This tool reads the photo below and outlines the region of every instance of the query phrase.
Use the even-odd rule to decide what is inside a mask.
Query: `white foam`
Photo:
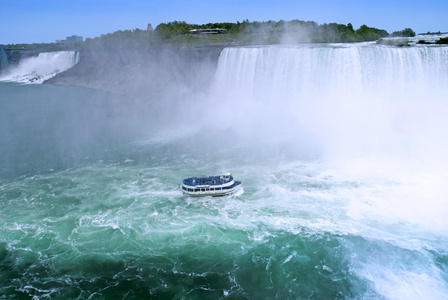
[[[417,299],[446,299],[447,295],[446,284],[438,271],[433,268],[427,269],[425,264],[420,270],[410,269],[404,265],[387,266],[387,264],[375,265],[365,265],[360,275],[373,282],[376,290],[387,299],[419,300]]]
[[[348,44],[336,47],[326,46],[307,47],[275,46],[228,48],[221,53],[214,87],[211,93],[213,109],[208,110],[211,122],[235,127],[237,134],[253,141],[254,154],[260,147],[298,153],[292,158],[307,159],[307,154],[316,153],[321,161],[317,175],[309,182],[302,170],[287,166],[286,170],[293,171],[289,177],[277,178],[284,170],[254,171],[260,174],[268,174],[272,180],[264,179],[255,195],[261,199],[273,197],[277,210],[298,209],[307,211],[311,219],[301,219],[293,214],[284,214],[285,224],[303,223],[332,231],[366,233],[381,232],[392,237],[402,230],[404,240],[414,234],[406,226],[412,227],[416,235],[434,234],[446,238],[448,225],[448,209],[444,203],[448,190],[444,183],[448,181],[448,160],[446,156],[448,149],[448,108],[446,87],[448,83],[448,47],[379,47],[369,44]],[[321,188],[293,190],[293,180]],[[298,204],[305,201],[311,208]],[[386,226],[394,229],[387,233]],[[274,224],[282,224],[278,218]]]

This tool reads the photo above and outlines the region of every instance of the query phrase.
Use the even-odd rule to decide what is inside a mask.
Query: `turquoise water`
[[[284,139],[264,141],[257,136],[251,138],[231,128],[196,130],[193,119],[180,126],[173,124],[177,112],[160,109],[156,111],[147,103],[86,89],[45,85],[23,85],[0,83],[0,299],[140,299],[157,298],[180,299],[440,299],[448,297],[448,250],[445,171],[405,157],[402,161],[368,156],[350,160],[325,159],[317,147],[304,152],[304,146]],[[182,179],[191,175],[215,175],[229,170],[236,179],[242,181],[242,189],[232,196],[195,198],[183,196],[179,188]]]

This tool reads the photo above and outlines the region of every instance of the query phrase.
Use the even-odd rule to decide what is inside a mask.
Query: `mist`
[[[288,165],[293,162],[317,163],[324,169],[322,177],[344,182],[352,182],[360,187],[356,190],[342,189],[340,196],[347,200],[346,209],[355,220],[388,224],[411,224],[423,232],[445,235],[447,211],[444,207],[444,180],[447,176],[448,160],[445,154],[448,150],[447,120],[448,109],[447,98],[448,70],[444,61],[448,55],[447,47],[420,47],[400,48],[365,43],[361,44],[251,46],[226,48],[220,54],[215,74],[198,89],[184,89],[184,98],[179,97],[164,108],[171,110],[173,103],[178,109],[161,119],[161,126],[154,136],[142,141],[142,144],[161,143],[177,149],[181,154],[190,151],[203,154],[202,164],[206,165],[217,156],[208,154],[227,152],[244,164],[257,164],[263,162],[275,165]],[[420,205],[423,198],[427,205]]]
[[[240,133],[249,137],[256,137],[262,142],[270,143],[284,141],[320,154],[324,157],[355,157],[365,155],[418,155],[432,157],[439,151],[446,148],[444,128],[447,124],[444,117],[448,107],[443,100],[446,96],[447,68],[438,60],[446,56],[446,48],[413,48],[403,49],[362,45],[341,44],[340,46],[278,46],[227,48],[222,52],[210,101],[220,108],[209,114],[216,123],[230,124]]]
[[[160,140],[160,136],[183,137],[179,147],[192,141],[198,147],[222,147],[223,141],[229,145],[251,148],[252,155],[258,152],[291,155],[300,160],[334,161],[362,157],[401,159],[406,157],[445,162],[444,153],[447,148],[445,132],[447,106],[443,100],[446,96],[444,88],[448,79],[446,66],[439,62],[447,56],[445,47],[413,47],[408,49],[378,46],[367,44],[280,46],[250,46],[221,49],[187,50],[159,49],[145,53],[124,48],[110,49],[101,44],[77,54],[82,59],[67,72],[62,72],[46,82],[61,85],[78,85],[105,91],[101,99],[85,100],[96,107],[89,113],[101,112],[87,122],[99,136],[122,136],[128,140]],[[25,69],[36,64],[26,60],[17,69]],[[110,123],[114,126],[98,126]]]
[[[3,176],[30,174],[64,169],[97,161],[120,161],[123,151],[130,153],[129,157],[136,161],[144,158],[140,148],[135,146],[168,135],[178,136],[187,127],[195,127],[202,109],[197,109],[206,98],[205,94],[210,87],[217,64],[220,49],[180,51],[175,49],[159,48],[148,51],[123,45],[112,47],[100,42],[77,52],[51,52],[23,58],[18,64],[5,71],[0,79],[5,90],[1,98],[0,138],[5,141],[0,150]],[[44,98],[43,103],[30,100]],[[27,155],[17,155],[25,150]]]
[[[243,141],[241,151],[253,156],[262,153],[261,160],[319,162],[325,170],[323,177],[361,185],[356,191],[349,189],[339,191],[342,198],[349,199],[347,208],[353,219],[386,224],[412,224],[421,230],[445,235],[447,211],[444,204],[446,191],[442,178],[447,178],[448,161],[445,154],[448,150],[447,118],[448,108],[447,100],[448,69],[443,61],[448,56],[447,47],[420,47],[402,48],[384,47],[371,44],[342,44],[326,46],[271,46],[228,48],[221,53],[206,123],[215,125],[217,129],[226,130]]]
[[[7,295],[26,295],[40,297],[105,295],[141,298],[149,296],[165,298],[199,296],[247,298],[267,297],[296,298],[446,298],[446,250],[448,219],[446,202],[448,173],[447,100],[448,72],[448,47],[420,46],[401,48],[362,43],[358,44],[252,46],[203,49],[145,49],[110,47],[100,44],[79,51],[79,63],[39,85],[0,82],[0,197],[3,207],[0,211],[0,262],[5,268],[0,278],[10,285],[1,291]],[[243,184],[239,193],[219,198],[205,197],[200,199],[183,196],[177,185],[187,176],[208,176],[229,170]]]

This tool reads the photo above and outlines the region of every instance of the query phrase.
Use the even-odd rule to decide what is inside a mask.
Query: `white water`
[[[379,47],[371,44],[324,47],[264,47],[226,48],[221,55],[217,73],[216,92],[214,96],[220,106],[217,114],[212,114],[212,118],[225,126],[232,126],[248,139],[254,139],[258,142],[257,147],[268,147],[273,144],[282,145],[293,152],[301,154],[303,158],[316,157],[328,167],[327,175],[340,180],[361,181],[367,185],[367,190],[381,187],[365,199],[349,190],[344,197],[351,200],[347,207],[354,218],[387,218],[393,223],[402,221],[421,225],[430,230],[448,236],[448,205],[444,205],[448,191],[445,183],[448,178],[448,131],[448,62],[448,47],[415,47],[409,48]]]
[[[0,81],[9,81],[23,83],[39,84],[61,72],[65,71],[73,67],[79,60],[78,53],[74,51],[60,51],[58,52],[39,53],[38,56],[25,58],[21,60],[17,66],[11,66],[4,75],[0,76]]]
[[[326,156],[342,156],[351,157],[365,154],[392,153],[399,155],[422,150],[421,155],[426,156],[428,151],[437,152],[446,145],[441,128],[447,125],[448,119],[444,117],[448,107],[446,101],[448,81],[448,47],[426,47],[400,48],[346,45],[338,47],[282,47],[228,48],[223,51],[217,73],[217,97],[227,112],[216,117],[223,116],[222,123],[232,123],[251,134],[257,134],[266,141],[275,136],[289,138],[293,135],[300,140],[315,144],[314,150],[324,152]]]
[[[379,46],[367,44],[347,45],[287,47],[283,46],[228,48],[221,53],[213,96],[215,109],[206,124],[217,122],[224,128],[232,128],[250,142],[255,150],[276,147],[280,153],[289,152],[304,160],[317,159],[315,167],[323,184],[332,187],[316,193],[284,191],[275,204],[292,210],[301,209],[299,203],[314,205],[317,216],[307,227],[341,234],[356,235],[393,244],[408,250],[445,249],[448,244],[448,159],[448,47],[418,47],[402,48]],[[370,255],[367,249],[356,268],[359,275],[371,281],[380,294],[393,299],[414,299],[446,297],[447,289],[443,274],[435,269],[421,267],[428,262],[404,261],[393,255]],[[292,165],[283,167],[291,175],[302,172]],[[302,179],[287,176],[287,184],[293,186],[296,179],[298,184]],[[290,219],[280,220],[290,225]]]

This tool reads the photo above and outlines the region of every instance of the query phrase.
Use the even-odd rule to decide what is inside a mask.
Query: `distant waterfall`
[[[257,136],[268,141],[282,139],[305,145],[320,145],[319,150],[331,155],[359,155],[374,153],[416,151],[428,144],[441,146],[438,150],[447,149],[448,105],[448,47],[420,46],[403,48],[380,46],[369,44],[314,45],[310,46],[273,46],[226,48],[221,53],[212,95],[215,114],[210,117],[212,121],[235,126],[239,132],[246,131],[249,137]],[[438,151],[436,146],[431,151]]]
[[[73,67],[79,60],[78,53],[74,51],[62,51],[58,52],[41,53],[35,57],[30,57],[22,59],[17,66],[9,68],[8,72],[0,77],[0,80],[5,81],[11,81],[23,83],[41,83],[59,73],[67,70]]]

